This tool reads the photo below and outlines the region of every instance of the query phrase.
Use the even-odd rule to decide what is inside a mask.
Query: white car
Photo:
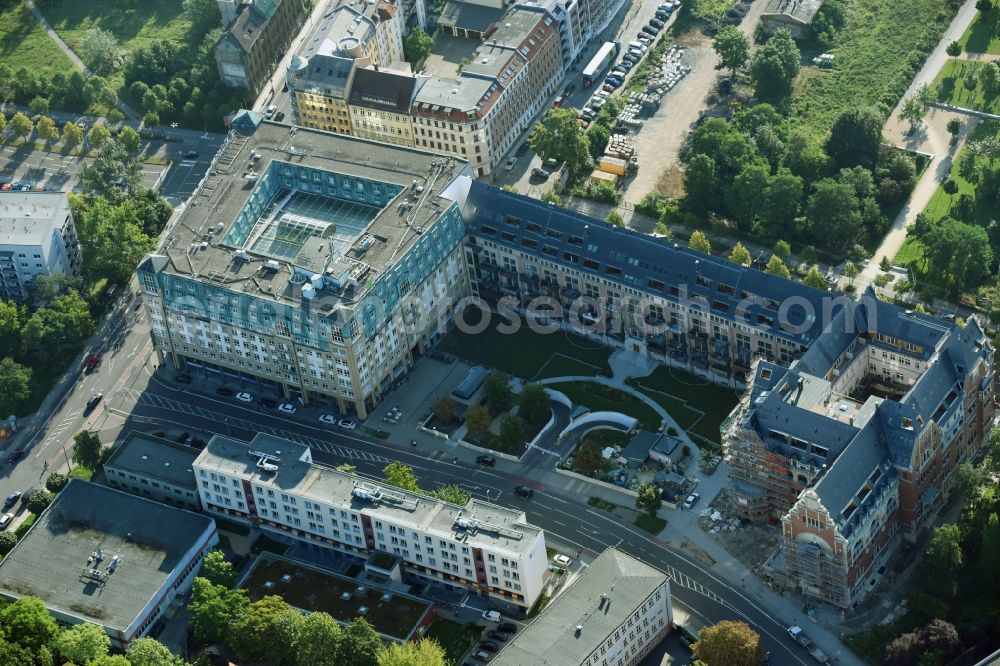
[[[337,425],[337,420],[335,416],[330,414],[322,414],[319,418],[319,422],[330,425]]]
[[[0,519],[0,530],[6,529],[14,519],[14,513],[9,512],[5,514]]]
[[[249,403],[253,401],[253,397],[251,393],[247,392],[241,392],[236,394],[235,398],[239,401]]]
[[[553,557],[553,560],[555,563],[565,567],[570,565],[572,561],[570,558],[564,555],[558,554]]]
[[[492,610],[482,612],[482,618],[488,621],[495,622],[499,622],[501,619],[501,615],[499,611]]]
[[[510,157],[512,158],[508,159],[504,166],[505,170],[509,171],[513,170],[514,167],[516,163],[516,158],[514,157]]]
[[[296,413],[296,408],[293,404],[289,403],[283,403],[279,405],[278,410],[279,411],[285,414],[289,414],[290,415]]]
[[[700,494],[696,492],[691,494],[686,497],[682,504],[682,509],[691,509],[697,503],[700,498]]]
[[[356,422],[351,419],[342,419],[338,422],[338,426],[344,429],[350,430],[354,430],[357,426]]]

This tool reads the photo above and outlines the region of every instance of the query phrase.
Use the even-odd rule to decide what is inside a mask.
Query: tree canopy
[[[790,32],[784,29],[779,29],[755,52],[750,71],[756,94],[759,98],[772,100],[782,98],[790,92],[792,84],[800,69],[801,54]]]
[[[589,139],[586,133],[582,132],[578,123],[576,110],[567,108],[550,109],[541,121],[536,124],[535,129],[529,141],[532,150],[544,159],[554,158],[566,162],[571,172],[578,175],[589,161]]]
[[[698,641],[692,645],[694,657],[710,665],[723,664],[729,666],[759,666],[765,656],[760,643],[760,636],[744,622],[726,620],[700,630]]]
[[[448,664],[444,650],[438,642],[433,639],[424,638],[416,642],[390,643],[380,648],[376,656],[377,666],[444,666]]]
[[[98,434],[88,431],[81,431],[74,435],[74,443],[72,456],[74,463],[78,464],[92,471],[97,471],[100,465],[101,451],[103,447]]]
[[[717,33],[713,41],[713,48],[719,56],[720,62],[716,65],[716,69],[729,69],[734,77],[739,69],[743,67],[749,59],[750,51],[750,40],[737,26],[723,26]]]

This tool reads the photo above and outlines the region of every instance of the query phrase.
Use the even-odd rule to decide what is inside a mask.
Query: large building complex
[[[0,197],[0,299],[22,301],[27,297],[27,285],[35,276],[57,274],[78,275],[81,269],[82,259],[79,242],[68,200],[65,193],[19,192],[1,192]]]
[[[548,564],[543,531],[526,523],[525,513],[472,499],[464,507],[389,487],[380,487],[355,475],[312,464],[309,447],[259,433],[250,444],[216,435],[195,461],[194,468],[204,509],[301,541],[329,548],[366,560],[375,553],[388,553],[396,558],[404,576],[468,589],[528,611],[541,594]],[[391,573],[393,566],[380,566]]]
[[[491,662],[500,666],[523,666],[529,664],[545,664],[549,666],[631,666],[639,663],[674,628],[669,579],[666,574],[614,548],[608,548],[571,582],[533,621],[498,652]]]
[[[774,573],[809,596],[846,608],[865,596],[903,540],[914,541],[933,523],[954,484],[954,470],[981,450],[994,414],[993,350],[975,318],[963,326],[882,303],[869,291],[860,302],[837,313],[803,357],[788,368],[764,361],[757,362],[747,394],[726,425],[724,435],[730,462],[731,492],[737,514],[753,520],[781,520],[782,546],[772,565]]]
[[[231,87],[242,87],[248,89],[252,96],[257,96],[264,88],[282,57],[301,26],[304,16],[304,4],[302,0],[218,0],[226,30],[213,50],[220,77],[224,84]]]
[[[192,447],[133,430],[115,450],[103,467],[108,484],[127,492],[193,510],[200,510],[199,496],[192,466],[198,451]]]
[[[204,555],[219,541],[215,524],[212,518],[73,478],[0,564],[0,595],[12,600],[27,596],[40,597],[57,621],[64,624],[93,623],[106,629],[115,648],[125,650],[130,642],[147,634],[175,598],[186,593],[198,572]]]

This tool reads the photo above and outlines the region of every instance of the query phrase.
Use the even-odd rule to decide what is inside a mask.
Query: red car
[[[559,108],[563,105],[564,101],[565,101],[563,96],[558,96],[554,101],[552,104],[552,108]]]
[[[101,362],[101,356],[97,354],[91,354],[86,358],[85,368],[85,372],[89,374],[98,368]]]

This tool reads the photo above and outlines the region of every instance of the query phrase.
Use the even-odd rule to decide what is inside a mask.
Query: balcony
[[[654,326],[660,326],[664,324],[665,320],[662,315],[654,314],[648,314],[644,317],[644,321],[647,325]]]

